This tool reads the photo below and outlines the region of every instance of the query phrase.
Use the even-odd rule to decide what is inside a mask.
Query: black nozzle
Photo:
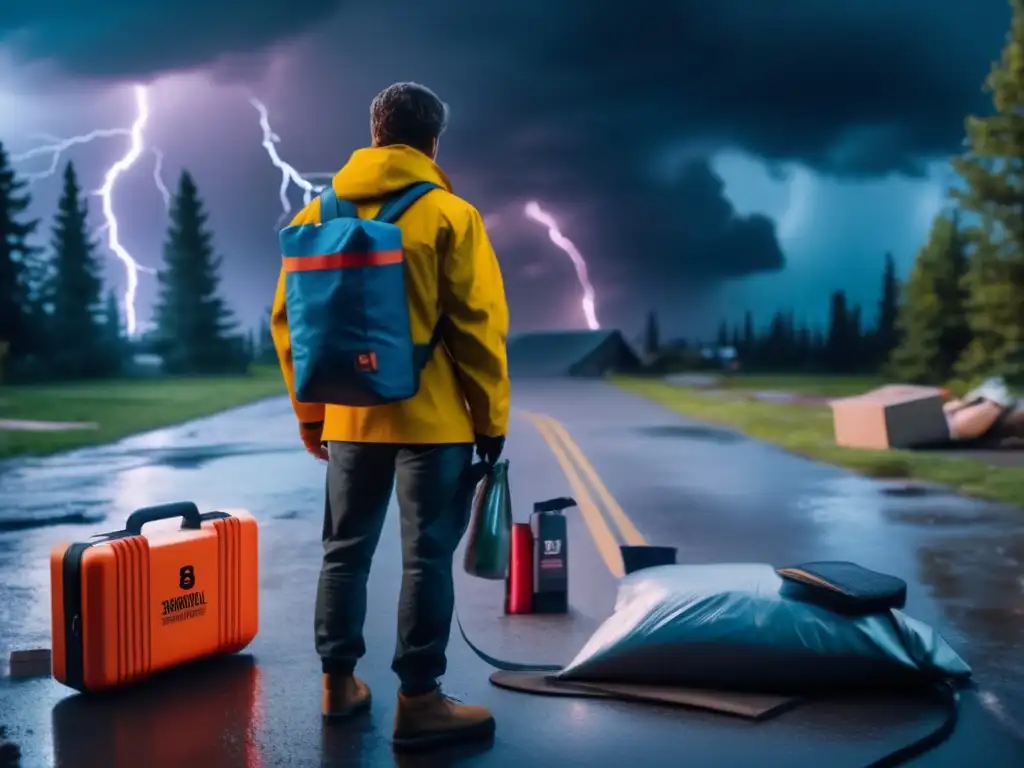
[[[623,544],[620,548],[625,574],[630,574],[646,568],[677,564],[677,549],[673,547],[645,545],[629,546]]]
[[[556,512],[564,511],[565,509],[577,506],[577,502],[571,497],[560,497],[534,503],[533,510],[535,513]]]

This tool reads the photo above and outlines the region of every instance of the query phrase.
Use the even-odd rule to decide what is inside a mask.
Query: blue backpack
[[[339,199],[330,186],[320,195],[321,223],[290,226],[281,231],[279,237],[285,275],[286,307],[291,341],[295,396],[299,402],[355,406],[375,406],[409,399],[418,392],[421,371],[430,360],[439,339],[440,322],[435,328],[428,344],[417,345],[412,342],[401,230],[394,222],[417,200],[438,185],[423,181],[399,191],[387,199],[374,219],[360,219],[353,203]]]

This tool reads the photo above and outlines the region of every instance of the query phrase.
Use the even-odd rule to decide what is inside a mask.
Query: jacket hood
[[[394,146],[365,148],[354,151],[346,165],[333,177],[332,186],[337,196],[344,200],[353,200],[377,198],[419,182],[433,182],[451,193],[451,184],[442,170],[426,155],[406,145],[392,145]]]

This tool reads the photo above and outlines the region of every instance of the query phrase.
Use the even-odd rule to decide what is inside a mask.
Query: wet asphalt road
[[[57,458],[0,466],[0,659],[14,649],[49,647],[48,551],[54,544],[118,527],[135,507],[187,498],[204,508],[245,507],[261,524],[261,634],[242,658],[174,675],[121,696],[85,700],[47,679],[0,682],[0,720],[25,750],[24,766],[92,767],[409,765],[624,764],[703,766],[863,766],[937,723],[935,712],[914,702],[836,702],[808,705],[770,722],[756,725],[719,716],[604,702],[522,697],[487,685],[488,668],[453,636],[446,687],[457,696],[491,705],[499,721],[498,738],[489,752],[444,752],[427,759],[394,759],[388,742],[394,685],[389,669],[399,574],[397,516],[390,516],[371,580],[368,656],[360,670],[375,691],[374,714],[362,723],[323,730],[318,715],[318,667],[311,641],[312,605],[318,565],[323,469],[298,449],[288,404],[278,399],[198,422]],[[903,577],[911,585],[907,613],[935,625],[975,669],[980,690],[965,697],[961,727],[949,743],[919,765],[1024,765],[1019,725],[1024,719],[1024,512],[938,494],[891,495],[884,486],[793,457],[725,431],[681,419],[647,402],[597,382],[517,382],[514,404],[524,412],[548,414],[564,425],[620,507],[649,543],[678,546],[680,562],[756,561],[779,565],[817,559],[847,559]],[[501,584],[459,578],[459,608],[474,639],[489,652],[523,661],[566,662],[611,609],[615,586],[582,512],[570,513],[572,617],[501,617]],[[533,500],[576,492],[532,421],[517,413],[508,445],[516,513],[524,520]],[[600,504],[602,495],[576,458],[576,475]],[[84,525],[53,524],[69,513],[86,516]]]

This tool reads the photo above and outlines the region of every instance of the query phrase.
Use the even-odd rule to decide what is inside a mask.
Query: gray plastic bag
[[[717,565],[671,565],[640,570],[621,580],[613,615],[606,620],[577,655],[556,677],[566,680],[624,682],[786,693],[860,686],[887,685],[931,679],[967,678],[972,670],[934,629],[895,610],[869,616],[847,617],[809,603],[792,600],[779,593],[784,583],[772,566],[761,564],[721,564]]]

